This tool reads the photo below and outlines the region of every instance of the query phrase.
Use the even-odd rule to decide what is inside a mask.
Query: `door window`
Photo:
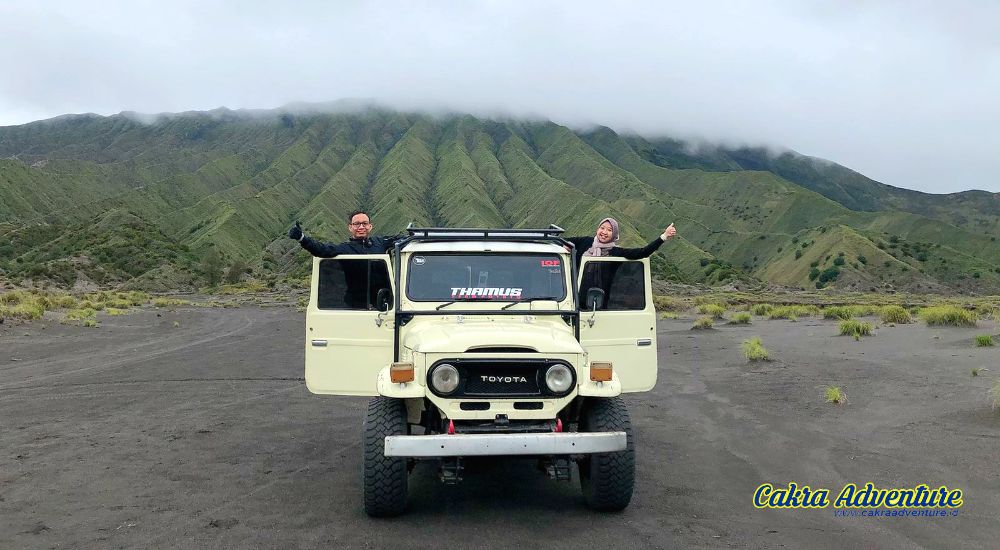
[[[605,292],[604,302],[598,305],[598,310],[617,311],[627,311],[644,310],[646,306],[644,269],[642,262],[620,262],[592,261],[584,263],[584,270],[581,278],[579,304],[585,304],[587,291],[592,287],[601,288]]]
[[[377,297],[380,289],[390,289],[390,303],[392,303],[390,278],[386,262],[382,260],[370,259],[321,259],[319,269],[319,281],[317,301],[318,308],[322,310],[378,310]]]

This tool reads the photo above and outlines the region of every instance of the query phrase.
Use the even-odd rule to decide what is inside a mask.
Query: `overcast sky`
[[[969,189],[1000,190],[1000,2],[755,1],[751,2],[563,1],[294,2],[130,1],[77,2],[0,0],[0,125],[18,124],[67,113],[167,112],[216,108],[274,108],[290,102],[369,98],[403,108],[444,107],[473,112],[539,116],[574,126],[596,123],[639,133],[783,147],[835,161],[890,185],[940,193]]]

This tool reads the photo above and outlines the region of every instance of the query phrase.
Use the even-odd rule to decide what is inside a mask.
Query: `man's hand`
[[[666,241],[671,238],[675,236],[677,232],[672,222],[664,231],[660,236],[663,241]]]
[[[288,233],[288,237],[297,241],[301,241],[303,237],[303,233],[301,227],[300,222],[296,221],[295,225],[289,229]]]

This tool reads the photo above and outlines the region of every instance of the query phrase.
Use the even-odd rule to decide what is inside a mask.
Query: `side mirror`
[[[376,300],[376,309],[381,312],[388,312],[392,304],[392,291],[388,288],[382,288],[378,290]]]
[[[603,289],[596,287],[590,287],[586,294],[586,307],[595,312],[604,302],[605,296]]]
[[[601,288],[595,287],[588,288],[586,295],[586,305],[591,309],[592,313],[587,322],[589,327],[593,327],[596,320],[596,310],[604,303],[605,293]]]
[[[376,317],[375,324],[378,328],[383,324],[384,316],[386,316],[390,309],[392,304],[392,293],[390,289],[386,288],[382,288],[378,290],[376,297],[376,306],[379,312]]]

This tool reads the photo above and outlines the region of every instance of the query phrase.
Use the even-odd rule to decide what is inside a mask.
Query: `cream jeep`
[[[585,258],[578,270],[559,227],[541,230],[411,229],[390,254],[314,259],[307,323],[305,378],[309,390],[315,394],[371,396],[364,422],[364,502],[369,516],[400,515],[406,507],[408,476],[416,460],[437,460],[442,481],[460,481],[464,456],[536,457],[553,478],[570,480],[572,462],[576,462],[587,505],[599,510],[621,510],[629,504],[634,486],[634,443],[629,414],[620,394],[651,390],[657,379],[655,322],[648,261],[626,261],[620,258]]]

